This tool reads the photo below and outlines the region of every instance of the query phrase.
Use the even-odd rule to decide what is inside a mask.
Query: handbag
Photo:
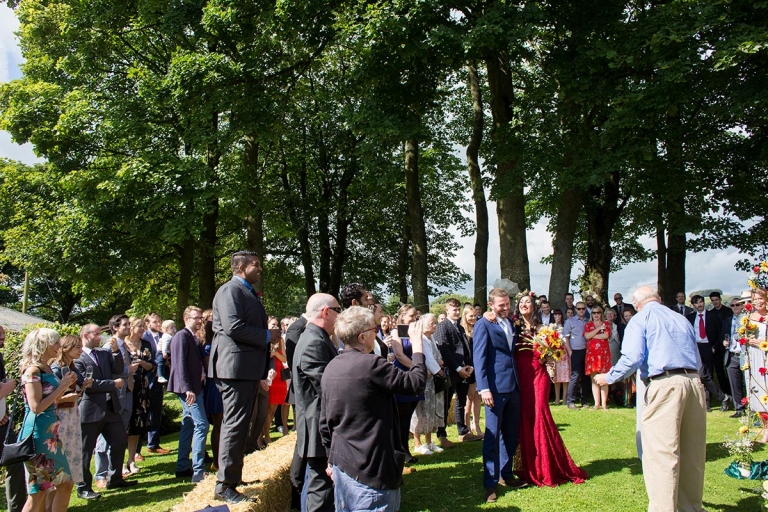
[[[288,368],[284,367],[281,371],[281,380],[286,381],[291,379],[291,370]]]
[[[5,466],[26,461],[35,457],[36,453],[34,435],[33,437],[34,427],[37,418],[36,414],[33,424],[33,428],[27,436],[20,441],[17,441],[17,434],[13,427],[17,400],[12,400],[11,412],[7,426],[6,436],[3,445],[2,453],[0,455],[0,466]],[[25,424],[27,416],[26,412],[21,426]]]
[[[444,391],[448,388],[448,372],[447,368],[443,367],[443,377],[437,374],[433,374],[434,389],[435,393],[440,393]]]

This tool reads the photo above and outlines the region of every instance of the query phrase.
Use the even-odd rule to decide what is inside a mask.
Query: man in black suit
[[[695,312],[692,308],[685,305],[685,301],[686,297],[684,292],[681,291],[676,294],[676,304],[669,307],[679,313],[687,317]]]
[[[723,392],[714,381],[712,375],[714,364],[714,345],[722,345],[724,338],[722,321],[719,314],[715,311],[705,309],[703,296],[699,295],[691,296],[691,302],[696,310],[687,316],[693,327],[702,364],[698,372],[701,380],[707,391],[707,410],[710,411],[712,398],[721,403],[721,410],[726,412],[731,397]]]
[[[714,347],[714,370],[721,388],[727,395],[732,395],[730,384],[730,380],[727,376],[724,363],[726,355],[726,349],[724,343],[716,343]],[[733,313],[730,307],[723,306],[721,294],[717,291],[712,291],[709,296],[713,311],[717,312],[723,323],[723,334],[728,334]]]
[[[450,400],[454,390],[456,391],[455,416],[459,440],[463,442],[478,440],[482,438],[471,433],[464,421],[464,412],[469,386],[469,380],[474,370],[471,365],[471,355],[464,330],[460,323],[461,311],[461,304],[456,298],[449,298],[446,302],[446,320],[438,324],[434,337],[443,360],[449,370],[451,387],[446,391],[444,407],[444,412],[446,419],[450,404]],[[445,446],[447,439],[445,427],[438,427],[437,436],[443,446]]]
[[[92,372],[93,384],[85,390],[79,405],[82,435],[84,481],[77,483],[77,496],[83,499],[92,499],[99,498],[100,494],[93,492],[90,465],[93,452],[99,435],[103,436],[109,447],[110,466],[117,469],[109,478],[106,485],[107,489],[133,486],[138,482],[124,480],[120,470],[123,466],[127,441],[127,434],[120,416],[121,408],[117,390],[122,388],[126,383],[122,378],[113,378],[124,371],[124,360],[114,337],[105,348],[98,348],[101,341],[101,330],[96,324],[86,324],[81,329],[80,333],[83,351],[79,359],[74,362],[77,371],[83,375]]]
[[[202,312],[200,308],[190,306],[185,309],[183,315],[185,326],[174,335],[170,343],[171,369],[168,381],[168,391],[176,393],[181,403],[183,412],[176,467],[177,478],[191,477],[193,483],[201,482],[205,477],[206,438],[209,426],[204,406],[202,389],[203,363],[195,333],[202,326]]]
[[[554,322],[554,318],[551,312],[551,306],[549,302],[545,299],[540,302],[540,308],[537,314],[543,325],[547,326]]]
[[[631,310],[634,316],[636,312],[633,306],[629,304],[624,304],[622,294],[617,292],[614,296],[615,305],[610,308],[615,311],[617,315],[616,325],[621,324],[626,325],[623,315],[623,310]]]
[[[292,501],[291,508],[301,510],[300,496],[304,481],[306,469],[305,459],[299,456],[298,452],[295,451],[291,467],[290,474],[292,484]],[[286,344],[286,356],[288,366],[293,373],[294,363],[294,357],[297,344],[307,325],[307,318],[302,314],[300,318],[290,324],[285,334]],[[289,391],[288,402],[292,405],[294,413],[294,431],[296,428],[296,415],[294,383],[294,379],[292,378],[289,385]]]
[[[299,481],[291,482],[297,487],[302,486],[302,511],[334,511],[333,482],[326,473],[328,457],[319,432],[320,405],[322,398],[321,379],[328,363],[336,357],[338,350],[330,338],[334,333],[335,321],[341,310],[336,299],[328,294],[317,293],[311,296],[307,302],[305,316],[307,323],[306,327],[298,342],[294,355],[292,373],[296,402],[296,423],[297,437],[293,464],[306,465],[306,479],[303,483]]]
[[[214,334],[209,362],[209,376],[214,379],[222,396],[223,408],[223,419],[220,432],[219,463],[215,496],[231,504],[256,501],[237,491],[236,486],[241,483],[245,444],[254,400],[261,380],[267,378],[270,338],[280,336],[280,329],[268,330],[267,315],[253,285],[259,282],[262,270],[261,261],[255,252],[242,250],[234,253],[230,261],[233,277],[218,290],[213,300],[213,328]]]

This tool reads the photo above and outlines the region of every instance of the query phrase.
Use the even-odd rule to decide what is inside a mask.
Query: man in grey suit
[[[215,493],[216,497],[229,503],[239,503],[256,501],[237,491],[236,487],[241,482],[245,444],[255,395],[258,390],[259,381],[266,378],[268,370],[269,343],[272,336],[280,336],[280,329],[267,330],[268,318],[253,285],[259,282],[262,270],[260,258],[253,251],[238,251],[233,254],[230,261],[233,277],[218,290],[213,300],[213,328],[214,334],[209,363],[209,376],[215,379],[216,385],[222,395],[223,407],[223,419],[220,432],[219,463]]]
[[[306,466],[306,476],[303,481],[293,481],[294,486],[301,487],[301,510],[306,512],[323,511],[334,511],[333,482],[326,473],[328,458],[319,431],[320,404],[322,399],[321,379],[327,365],[338,353],[337,348],[331,340],[334,330],[336,319],[341,310],[337,301],[332,295],[318,293],[311,296],[307,302],[305,316],[307,324],[298,342],[293,359],[292,375],[296,402],[296,425],[297,437],[293,465]],[[292,476],[296,476],[295,467]]]
[[[84,481],[77,484],[77,496],[83,499],[97,499],[101,495],[92,491],[92,475],[90,469],[91,458],[99,435],[103,435],[110,448],[110,465],[114,468],[122,468],[127,444],[127,435],[120,415],[121,409],[117,390],[125,385],[124,379],[113,378],[124,371],[124,363],[116,338],[112,338],[108,346],[102,349],[98,347],[101,340],[101,330],[96,324],[87,324],[82,327],[80,332],[83,349],[81,357],[74,362],[77,371],[84,375],[92,372],[93,384],[84,393],[79,405],[83,444],[83,469]],[[130,487],[138,482],[124,480],[120,470],[116,470],[110,477],[106,487],[111,488]]]

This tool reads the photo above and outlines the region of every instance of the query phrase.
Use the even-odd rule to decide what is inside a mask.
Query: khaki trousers
[[[693,373],[656,378],[647,387],[641,427],[643,449],[642,462],[644,476],[649,502],[648,512],[701,512],[702,506],[706,452],[706,418],[705,389],[697,375]]]

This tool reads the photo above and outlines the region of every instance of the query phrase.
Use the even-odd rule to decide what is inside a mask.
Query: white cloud
[[[30,165],[37,163],[43,162],[44,160],[35,155],[31,144],[27,143],[22,145],[17,144],[12,141],[10,133],[4,131],[0,131],[0,158],[5,158],[18,161]]]
[[[18,65],[23,61],[20,49],[18,45],[18,39],[14,33],[18,30],[19,22],[14,12],[3,3],[0,7],[0,82],[6,82],[12,79],[17,78],[21,75]]]

